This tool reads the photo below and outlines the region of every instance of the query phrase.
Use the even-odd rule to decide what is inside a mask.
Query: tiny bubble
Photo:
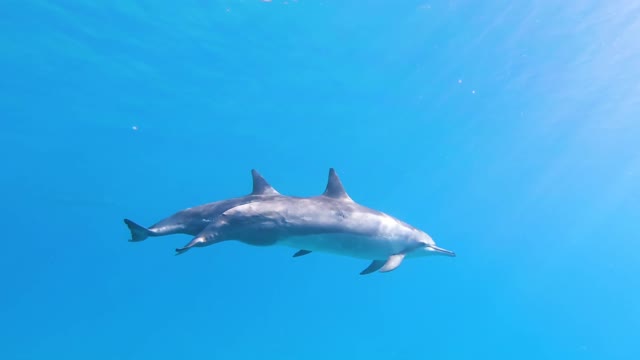
[[[458,79],[458,83],[461,84],[462,82],[462,80],[460,79]]]
[[[476,94],[476,91],[474,90],[471,91],[472,94]]]
[[[132,125],[132,130],[135,131],[139,130],[138,129],[138,126],[134,125],[133,127]]]

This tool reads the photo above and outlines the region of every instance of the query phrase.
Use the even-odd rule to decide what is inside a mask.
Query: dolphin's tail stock
[[[131,237],[130,242],[136,242],[145,240],[148,236],[153,236],[153,232],[146,228],[128,219],[124,219],[125,224],[127,225],[131,233]]]

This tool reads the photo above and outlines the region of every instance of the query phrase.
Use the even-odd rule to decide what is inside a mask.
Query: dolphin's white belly
[[[289,237],[279,240],[277,244],[302,250],[306,250],[316,252],[323,252],[371,260],[381,260],[386,259],[390,256],[403,250],[409,245],[409,241],[406,241],[379,237],[379,238],[340,233],[334,234],[323,234]]]

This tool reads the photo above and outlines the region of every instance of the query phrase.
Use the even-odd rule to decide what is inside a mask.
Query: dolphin
[[[130,242],[137,242],[145,240],[148,237],[155,237],[176,234],[185,234],[193,236],[197,235],[209,225],[212,220],[225,211],[235,206],[258,201],[263,201],[275,197],[282,196],[279,192],[274,189],[261,175],[258,171],[252,168],[251,172],[253,183],[252,193],[244,196],[209,203],[185,209],[178,212],[166,218],[147,228],[125,218],[124,221],[131,233],[131,237]]]
[[[236,240],[250,245],[261,246],[281,245],[298,249],[294,257],[304,256],[312,252],[323,252],[369,260],[371,264],[359,273],[363,275],[378,271],[388,272],[398,268],[404,259],[434,255],[455,256],[454,252],[438,247],[434,241],[427,233],[389,215],[356,203],[346,192],[335,170],[330,167],[328,183],[322,196],[302,197],[276,195],[262,201],[239,204],[224,211],[184,247],[176,249],[176,256],[194,247],[203,247],[229,240]]]

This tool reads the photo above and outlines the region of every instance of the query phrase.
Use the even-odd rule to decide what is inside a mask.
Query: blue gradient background
[[[632,1],[326,1],[117,1],[105,2],[5,0],[0,17],[0,180],[2,239],[0,258],[0,359],[638,359],[640,326],[640,184],[640,5]],[[282,193],[306,196],[323,191],[329,167],[335,167],[351,196],[359,203],[385,211],[427,231],[443,247],[456,251],[458,257],[407,261],[393,273],[358,276],[366,261],[319,254],[293,259],[290,248],[258,248],[230,242],[174,257],[174,249],[190,240],[182,235],[132,244],[122,218],[127,217],[148,225],[180,209],[249,192],[251,168],[256,168]]]

